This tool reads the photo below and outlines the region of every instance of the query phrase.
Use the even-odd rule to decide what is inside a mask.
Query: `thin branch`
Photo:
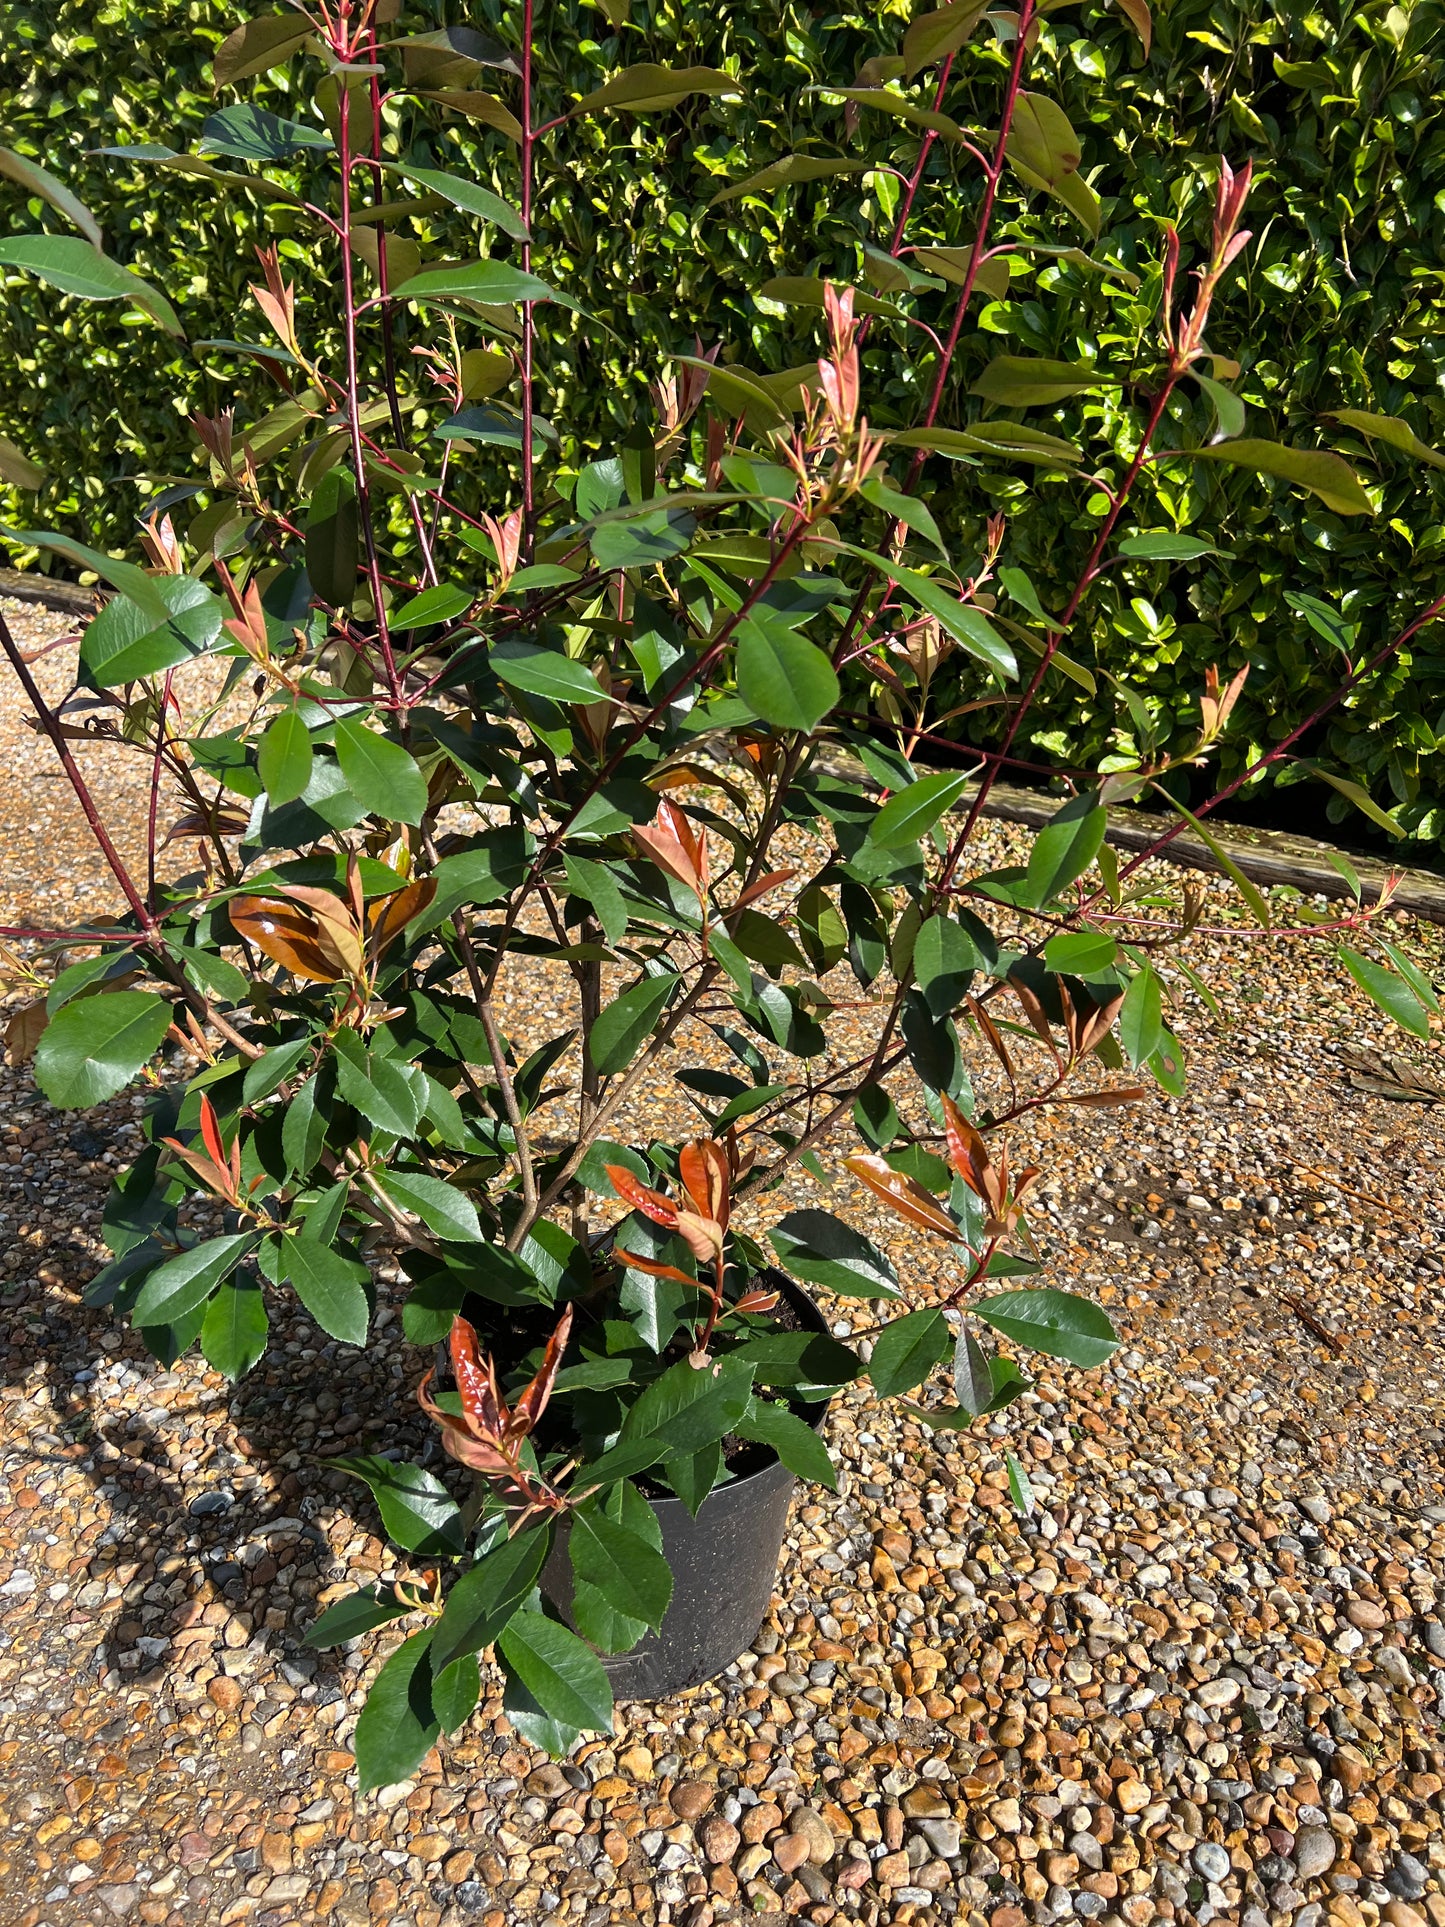
[[[0,613],[0,643],[57,754],[97,843],[142,929],[149,937],[153,937],[159,926],[116,849],[69,747],[60,723],[45,701],[2,613]]]

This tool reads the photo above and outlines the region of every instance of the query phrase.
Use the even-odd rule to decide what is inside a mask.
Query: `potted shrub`
[[[291,117],[231,104],[207,122],[203,172],[225,159],[326,264],[302,300],[275,246],[263,250],[245,356],[280,398],[196,417],[204,482],[152,505],[142,567],[40,530],[15,538],[92,567],[113,591],[79,646],[90,733],[149,759],[152,848],[143,878],[123,864],[68,748],[72,723],[48,707],[7,631],[0,639],[80,797],[126,901],[114,925],[50,934],[72,956],[17,1032],[54,1104],[91,1105],[145,1076],[147,1148],[116,1183],[104,1223],[114,1261],[89,1285],[169,1361],[193,1347],[233,1379],[262,1355],[272,1294],[291,1291],[333,1339],[364,1346],[378,1299],[374,1254],[398,1257],[421,1402],[449,1458],[436,1469],[373,1455],[330,1460],[370,1486],[404,1571],[331,1606],[310,1636],[325,1645],[395,1621],[404,1637],[378,1674],[356,1733],[362,1784],[402,1779],[477,1703],[480,1654],[495,1650],[516,1728],[554,1753],[610,1719],[613,1691],[659,1693],[709,1677],[748,1644],[767,1605],[793,1477],[833,1482],[819,1424],[831,1392],[864,1373],[936,1428],[964,1427],[1028,1386],[1010,1346],[1094,1366],[1116,1343],[1098,1306],[1041,1284],[1004,1129],[1042,1104],[1123,1105],[1183,1075],[1158,956],[1200,913],[1120,867],[1105,840],[1107,806],[1179,773],[1149,754],[1147,704],[1103,773],[1076,778],[1022,867],[980,874],[970,852],[981,809],[1046,675],[1094,680],[1063,648],[1083,599],[1116,557],[1187,563],[1199,543],[1131,520],[1163,424],[1187,431],[1195,392],[1224,418],[1234,398],[1200,368],[1212,298],[1240,248],[1249,174],[1224,165],[1191,296],[1176,288],[1181,240],[1166,226],[1127,393],[1086,363],[1000,356],[972,387],[992,412],[1107,389],[1115,444],[1082,486],[1080,448],[1003,412],[971,415],[949,380],[971,300],[1053,217],[992,235],[1004,174],[1096,228],[1099,214],[1059,109],[1022,85],[1038,26],[1030,0],[992,54],[999,126],[979,142],[908,89],[926,71],[938,96],[981,11],[962,0],[913,24],[897,61],[841,97],[901,121],[892,239],[867,257],[886,300],[831,281],[775,283],[770,298],[818,306],[822,354],[770,376],[701,348],[658,374],[654,412],[601,459],[565,466],[536,355],[538,309],[567,307],[566,276],[534,258],[533,151],[586,116],[664,112],[740,86],[724,71],[642,66],[543,110],[528,1],[509,47],[466,29],[410,33],[378,5],[248,21],[219,50],[222,82],[291,65],[316,96]],[[758,1204],[799,1162],[821,1179],[841,1164],[938,1253],[930,1290],[829,1209],[794,1209],[760,1235]],[[407,89],[502,128],[520,149],[516,203],[401,140],[394,109]],[[1092,490],[1073,596],[1050,612],[1008,554],[1032,487]],[[0,258],[78,296],[126,297],[173,333],[183,325],[164,295],[76,238],[40,233]],[[984,171],[973,239],[911,259],[905,223],[937,141],[971,150]],[[929,768],[931,673],[945,653],[1007,718],[999,750]],[[1370,503],[1338,456],[1196,435],[1176,462],[1234,459],[1363,511]],[[1009,468],[1008,513],[974,514],[957,561],[921,488],[933,459]],[[1423,1029],[1434,995],[1406,957],[1342,956],[1381,1004]],[[572,1000],[565,1024],[505,1017],[511,986],[545,963]],[[657,1137],[635,1123],[644,1083],[667,1074],[697,1115],[692,1131]],[[873,1300],[880,1322],[866,1350],[835,1335],[806,1293]],[[1202,692],[1194,763],[1209,757],[1244,670]],[[869,419],[862,345],[908,377]],[[834,1048],[844,1004],[872,1013],[865,1054]],[[756,192],[808,180],[822,163],[796,156],[757,175]],[[194,865],[166,880],[160,840],[188,842]],[[37,166],[26,178],[66,216],[67,192]],[[883,331],[934,343],[915,366]],[[510,106],[471,84],[500,69]],[[181,1079],[154,1063],[170,1047],[190,1059]]]

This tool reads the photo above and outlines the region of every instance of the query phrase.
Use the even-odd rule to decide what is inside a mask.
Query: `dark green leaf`
[[[1108,819],[1095,794],[1085,792],[1063,804],[1046,826],[1036,834],[1029,856],[1027,878],[1033,904],[1040,908],[1052,902],[1092,864],[1103,841]]]
[[[458,208],[499,228],[516,241],[528,240],[528,231],[519,214],[500,198],[470,179],[435,169],[415,167],[408,163],[389,163],[391,169],[428,193],[435,193]]]
[[[99,252],[87,240],[65,235],[31,234],[0,238],[0,266],[19,269],[73,297],[89,300],[126,300],[153,317],[166,332],[183,340],[185,332],[169,299],[150,283]]]
[[[763,720],[781,728],[810,734],[839,701],[840,686],[831,662],[819,648],[780,624],[749,616],[738,628],[737,665],[738,690],[744,701]]]
[[[752,1368],[733,1354],[696,1369],[686,1358],[666,1371],[643,1391],[624,1419],[620,1444],[643,1438],[660,1443],[665,1452],[695,1452],[727,1435],[743,1412],[752,1391]]]
[[[222,1283],[207,1307],[200,1333],[201,1349],[209,1365],[234,1382],[249,1372],[265,1352],[269,1327],[263,1292],[253,1280]]]
[[[349,608],[358,590],[359,514],[354,480],[348,467],[337,466],[325,472],[311,496],[305,527],[306,573],[317,596],[338,608]]]
[[[1408,1031],[1424,1040],[1430,1036],[1429,1011],[1404,976],[1370,960],[1348,946],[1340,945],[1335,954],[1359,986],[1383,1012]]]
[[[1118,1021],[1120,1043],[1131,1066],[1137,1067],[1148,1059],[1158,1047],[1163,1034],[1162,1001],[1162,983],[1152,966],[1144,965],[1132,979],[1125,994]]]
[[[358,1791],[366,1792],[404,1780],[412,1776],[440,1735],[441,1725],[432,1703],[431,1629],[412,1635],[386,1662],[372,1685],[356,1726],[355,1739]]]
[[[460,1510],[442,1482],[417,1464],[369,1455],[330,1458],[327,1466],[359,1478],[369,1486],[378,1505],[384,1527],[394,1542],[406,1551],[423,1555],[450,1554],[460,1551],[463,1537]]]
[[[602,692],[592,672],[582,663],[555,650],[518,642],[503,642],[489,652],[489,666],[501,681],[524,692],[562,704],[592,704],[601,700]]]
[[[941,1310],[931,1308],[911,1313],[890,1323],[875,1341],[868,1368],[876,1393],[885,1397],[910,1390],[924,1381],[936,1365],[948,1355],[953,1343],[947,1320]]]
[[[993,1387],[989,1360],[973,1337],[965,1330],[959,1335],[954,1352],[954,1388],[960,1407],[971,1417],[977,1417],[987,1410],[992,1400]]]
[[[413,1610],[398,1600],[388,1587],[371,1586],[357,1591],[332,1604],[313,1624],[305,1636],[305,1645],[321,1650],[350,1642]]]
[[[630,1063],[661,1016],[664,1008],[680,980],[675,974],[647,978],[604,1006],[592,1028],[589,1041],[593,1063],[600,1075],[611,1075],[623,1070]]]
[[[962,796],[970,779],[966,772],[939,772],[919,779],[890,798],[869,827],[867,840],[881,847],[896,848],[917,843]]]
[[[871,1241],[828,1212],[807,1208],[790,1213],[774,1226],[769,1236],[781,1265],[807,1282],[822,1285],[840,1294],[862,1298],[889,1299],[899,1297],[897,1272],[890,1261]]]
[[[370,1307],[365,1286],[369,1274],[366,1266],[305,1235],[282,1239],[279,1257],[284,1275],[318,1325],[331,1336],[353,1346],[365,1345],[370,1319]]]
[[[514,1614],[525,1604],[538,1580],[552,1544],[552,1527],[545,1523],[504,1539],[481,1558],[452,1588],[434,1635],[434,1662],[440,1671],[463,1655],[474,1654],[493,1644]]]
[[[661,1552],[633,1531],[609,1517],[595,1501],[573,1513],[567,1546],[575,1580],[599,1591],[613,1611],[656,1628],[660,1627],[674,1588],[671,1570]]]
[[[178,1322],[206,1301],[219,1282],[226,1277],[257,1242],[257,1234],[248,1232],[208,1239],[178,1254],[149,1275],[133,1307],[132,1318],[136,1326],[168,1325]]]
[[[390,1169],[378,1173],[378,1182],[389,1199],[405,1211],[414,1212],[431,1231],[444,1240],[463,1243],[482,1243],[482,1231],[475,1207],[467,1196],[453,1185],[425,1174]]]
[[[1136,535],[1119,542],[1119,555],[1134,559],[1148,561],[1194,560],[1218,552],[1211,544],[1197,537],[1171,532],[1155,532]]]
[[[294,708],[279,713],[268,726],[257,748],[257,767],[271,805],[279,806],[301,795],[310,784],[312,765],[312,748],[309,730]]]
[[[1083,1367],[1099,1365],[1116,1350],[1119,1341],[1106,1314],[1091,1301],[1071,1293],[1045,1288],[998,1294],[970,1305],[970,1311],[1014,1342]]]
[[[785,1466],[799,1477],[837,1491],[837,1473],[830,1456],[816,1430],[782,1403],[754,1398],[736,1428],[738,1436],[770,1446]]]
[[[1007,407],[1047,405],[1086,391],[1118,386],[1117,378],[1105,376],[1089,364],[1064,362],[1031,357],[1000,356],[991,361],[969,391],[996,405]]]
[[[547,1717],[577,1731],[612,1729],[612,1692],[600,1662],[574,1633],[539,1613],[524,1609],[513,1617],[497,1641],[499,1653],[509,1673],[515,1675]]]

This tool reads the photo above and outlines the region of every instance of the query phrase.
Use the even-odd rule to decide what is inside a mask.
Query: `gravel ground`
[[[1444,1927],[1445,1486],[1441,1463],[1440,1213],[1445,1191],[1439,1112],[1352,1088],[1339,1050],[1399,1042],[1309,948],[1201,938],[1193,952],[1230,1014],[1221,1030],[1194,1004],[1182,1012],[1192,1091],[1120,1113],[1046,1114],[1018,1139],[1049,1173],[1031,1217],[1054,1278],[1107,1302],[1126,1342],[1101,1372],[1049,1371],[1032,1394],[974,1435],[939,1437],[858,1389],[837,1401],[827,1435],[844,1472],[840,1494],[799,1494],[771,1614],[751,1652],[715,1684],[665,1704],[623,1706],[613,1735],[554,1765],[509,1733],[495,1680],[469,1727],[410,1784],[358,1799],[348,1745],[366,1682],[396,1636],[316,1657],[300,1641],[321,1605],[387,1566],[368,1497],[324,1465],[338,1451],[426,1447],[408,1392],[420,1370],[389,1307],[364,1358],[335,1347],[299,1311],[277,1318],[267,1360],[235,1390],[193,1358],[166,1372],[77,1292],[97,1264],[99,1215],[111,1169],[135,1143],[130,1096],[87,1116],[51,1112],[23,1069],[0,1073],[0,1924],[335,1922],[397,1927],[804,1918],[815,1923],[1240,1921],[1244,1927]],[[114,909],[114,893],[9,681],[0,694],[4,914],[68,921]],[[841,1178],[832,1202],[891,1249],[920,1303],[938,1263]],[[135,851],[146,784],[121,785],[84,754]],[[1039,1504],[1026,1521],[1007,1502],[1005,1450],[1027,1462]],[[1397,936],[1440,977],[1442,932],[1404,923]],[[562,1003],[551,978],[514,1012],[520,1037]],[[55,617],[16,606],[10,619],[29,647],[59,632]],[[803,1175],[767,1211],[822,1199]],[[65,650],[39,665],[48,689],[64,685]],[[992,829],[988,859],[1009,860],[1016,834]],[[862,1329],[867,1308],[831,1306]]]

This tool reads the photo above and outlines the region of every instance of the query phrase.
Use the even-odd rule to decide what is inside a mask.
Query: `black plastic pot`
[[[600,1657],[618,1699],[659,1699],[713,1679],[752,1644],[769,1607],[796,1477],[775,1457],[761,1469],[716,1489],[703,1503],[695,1519],[677,1498],[662,1497],[651,1500],[661,1528],[663,1551],[674,1577],[673,1595],[659,1631],[649,1631],[632,1652]],[[570,1617],[572,1574],[564,1527],[541,1576],[542,1591]],[[826,1333],[827,1325],[813,1303],[789,1281],[779,1281],[798,1316],[809,1328]],[[828,1408],[817,1406],[812,1421],[820,1426]]]

